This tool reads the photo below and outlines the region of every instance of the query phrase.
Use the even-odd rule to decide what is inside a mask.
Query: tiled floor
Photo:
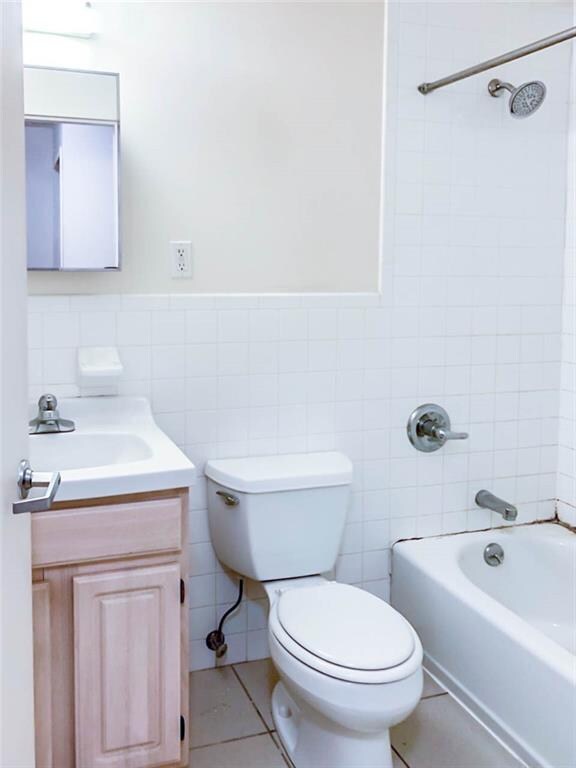
[[[263,660],[191,673],[191,747],[190,768],[289,768],[290,764],[281,751],[270,712],[270,698],[277,676],[270,660]],[[413,715],[392,731],[394,768],[512,768],[520,768],[520,764],[427,675],[422,700]]]

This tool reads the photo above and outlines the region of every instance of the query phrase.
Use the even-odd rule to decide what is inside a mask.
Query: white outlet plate
[[[192,278],[192,247],[190,241],[170,241],[170,262],[171,276],[174,278]]]

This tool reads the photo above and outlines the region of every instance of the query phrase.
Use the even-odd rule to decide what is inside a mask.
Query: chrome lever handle
[[[50,473],[34,472],[31,468],[30,463],[26,460],[22,460],[19,465],[18,478],[18,484],[20,491],[21,500],[13,503],[12,508],[13,514],[42,512],[50,509],[59,488],[61,481],[61,476],[59,472]],[[29,491],[33,488],[46,488],[46,492],[40,496],[28,499]]]
[[[463,440],[469,438],[469,433],[465,432],[456,432],[449,429],[444,428],[440,427],[434,427],[432,430],[432,434],[439,440],[443,443],[449,440]]]
[[[452,431],[450,419],[448,413],[440,405],[428,403],[420,406],[411,413],[407,425],[407,433],[410,441],[416,449],[425,452],[435,451],[442,447],[450,440],[464,440],[469,437],[469,433]]]

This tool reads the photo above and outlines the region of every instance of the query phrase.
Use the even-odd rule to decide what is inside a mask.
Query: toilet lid
[[[364,590],[348,585],[331,582],[321,586],[292,589],[282,593],[277,604],[278,619],[285,632],[297,643],[313,655],[335,665],[358,670],[383,670],[402,664],[413,654],[415,646],[413,633],[407,621],[387,603]]]

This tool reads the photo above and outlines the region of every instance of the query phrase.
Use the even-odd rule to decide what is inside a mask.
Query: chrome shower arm
[[[487,70],[515,60],[576,37],[576,27],[571,27],[561,32],[544,38],[527,45],[463,70],[441,79],[431,82],[424,82],[417,87],[421,94],[425,95],[437,89],[478,74]]]
[[[494,79],[489,82],[488,88],[489,94],[495,97],[502,95],[502,91],[505,90],[511,93],[513,93],[515,89],[510,83],[505,82],[498,79]]]

